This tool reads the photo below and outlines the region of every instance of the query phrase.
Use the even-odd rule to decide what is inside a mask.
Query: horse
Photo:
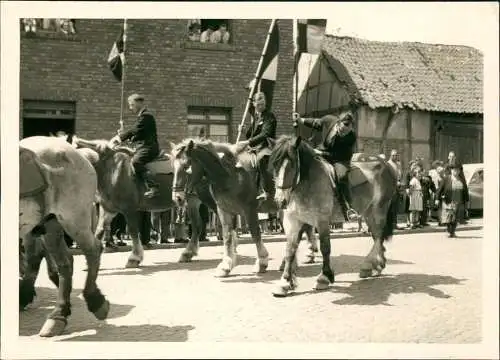
[[[38,244],[43,240],[43,248],[49,264],[49,277],[58,289],[57,303],[38,334],[43,337],[60,335],[66,327],[71,311],[70,295],[72,290],[73,260],[64,239],[65,232],[79,245],[85,256],[88,268],[83,294],[88,309],[98,320],[104,320],[108,314],[110,305],[96,284],[99,269],[102,246],[92,232],[93,199],[97,188],[97,178],[95,170],[88,160],[67,143],[56,138],[40,136],[26,138],[20,141],[20,176],[19,235],[22,240],[25,253],[25,263],[20,284],[20,304],[25,306],[32,301],[35,294],[34,287],[41,259]]]
[[[255,273],[262,273],[266,271],[268,266],[268,252],[262,240],[259,224],[258,213],[278,212],[278,208],[272,198],[261,203],[256,199],[258,191],[255,178],[256,172],[254,155],[246,152],[236,155],[234,145],[202,139],[192,139],[188,138],[174,147],[171,153],[173,158],[174,174],[172,193],[172,199],[180,206],[186,202],[186,195],[184,191],[187,175],[195,182],[204,177],[209,181],[210,190],[217,207],[217,211],[222,227],[224,251],[223,257],[215,271],[215,277],[227,277],[236,264],[236,236],[234,218],[237,214],[244,216],[257,250],[257,257],[254,269]],[[304,229],[310,242],[314,243],[313,227],[307,226]]]
[[[109,238],[110,223],[117,213],[121,213],[125,216],[129,234],[132,240],[132,249],[125,267],[130,268],[137,268],[143,260],[144,250],[139,238],[139,211],[160,212],[168,210],[175,206],[170,195],[172,190],[173,169],[169,155],[161,153],[160,157],[147,164],[147,168],[153,178],[159,184],[161,195],[151,198],[147,198],[143,196],[145,189],[143,184],[137,182],[131,162],[134,152],[131,148],[123,146],[111,148],[106,140],[86,140],[73,136],[72,142],[75,147],[84,151],[96,170],[98,182],[98,196],[100,207],[99,218],[96,231],[97,239]],[[189,261],[197,252],[199,238],[201,231],[200,227],[193,225],[193,234],[186,248],[187,256],[182,253],[179,262]],[[190,215],[192,219],[200,216],[194,210]],[[211,195],[201,194],[206,197]]]
[[[318,229],[323,263],[322,270],[316,280],[315,290],[326,290],[334,280],[334,273],[330,263],[331,248],[329,227],[330,223],[338,220],[343,221],[343,217],[334,194],[335,188],[335,172],[332,165],[315,153],[313,148],[299,137],[291,136],[282,136],[276,143],[270,158],[270,166],[274,174],[276,187],[275,200],[281,207],[285,206],[283,222],[287,239],[285,264],[281,280],[272,295],[280,297],[285,296],[297,286],[296,273],[297,269],[296,252],[301,238],[300,231],[306,226],[313,226]],[[374,243],[371,250],[362,263],[359,275],[362,279],[371,276],[374,270],[376,275],[380,275],[386,264],[384,241],[390,240],[393,234],[393,222],[392,199],[397,187],[396,175],[391,166],[376,156],[371,156],[361,153],[353,155],[349,181],[353,191],[353,207],[362,215],[369,227]]]

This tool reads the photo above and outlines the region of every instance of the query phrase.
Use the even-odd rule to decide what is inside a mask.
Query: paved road
[[[260,277],[251,273],[256,249],[251,245],[239,245],[239,266],[233,270],[232,277],[220,280],[211,276],[221,256],[221,246],[201,248],[200,255],[192,264],[176,264],[182,249],[152,250],[145,252],[145,261],[142,269],[123,269],[127,253],[104,254],[99,282],[101,288],[112,304],[109,320],[100,323],[87,311],[80,294],[83,286],[86,267],[82,256],[75,256],[75,275],[73,295],[73,314],[65,334],[52,340],[89,341],[209,341],[336,342],[399,342],[472,343],[481,341],[481,256],[482,230],[458,231],[458,238],[450,239],[443,233],[397,235],[387,247],[388,263],[383,276],[375,279],[360,280],[357,275],[359,265],[370,247],[370,240],[365,237],[332,240],[336,282],[328,291],[316,292],[311,290],[320,267],[319,263],[299,267],[299,287],[295,295],[287,298],[274,298],[270,292],[281,274],[277,271],[284,249],[284,242],[267,243],[271,258],[268,272]],[[47,278],[44,263],[37,284],[38,297],[32,307],[20,314],[20,337],[34,338],[55,301],[55,289]],[[299,250],[300,260],[304,257],[306,246],[305,240]]]

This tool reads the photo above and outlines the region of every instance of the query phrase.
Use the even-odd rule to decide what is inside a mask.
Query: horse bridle
[[[300,161],[298,149],[296,150],[297,168],[295,176],[295,181],[290,186],[284,187],[276,185],[276,188],[280,190],[284,190],[293,189],[299,184],[300,180]]]

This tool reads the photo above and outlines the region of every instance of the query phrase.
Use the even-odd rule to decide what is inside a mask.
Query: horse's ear
[[[268,138],[268,140],[267,138],[268,142],[271,146],[272,147],[274,147],[276,143],[276,139],[272,138]]]
[[[170,154],[175,147],[175,143],[171,141],[167,141],[167,146],[166,144],[165,152],[169,153]]]
[[[298,136],[295,141],[294,147],[297,148],[298,148],[302,140],[301,136]]]
[[[192,151],[194,147],[194,141],[192,140],[190,140],[187,146],[186,151],[188,153]]]

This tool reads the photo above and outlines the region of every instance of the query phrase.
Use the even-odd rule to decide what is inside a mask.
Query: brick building
[[[245,88],[255,73],[271,20],[201,20],[202,30],[210,22],[225,21],[231,36],[229,43],[203,43],[188,39],[188,25],[190,21],[186,19],[130,19],[128,23],[125,93],[140,92],[146,95],[150,107],[156,115],[161,146],[165,146],[168,140],[176,142],[188,136],[197,136],[201,126],[205,126],[210,138],[235,142],[237,127],[242,118],[248,92]],[[122,20],[81,19],[75,20],[76,35],[51,29],[51,22],[40,18],[36,34],[28,34],[21,25],[20,120],[20,133],[21,137],[63,130],[91,139],[112,137],[119,127],[121,86],[113,77],[107,65],[108,54],[122,27]],[[291,125],[293,56],[292,20],[279,20],[280,48],[278,75],[273,102],[273,109],[278,119],[278,134],[291,133]],[[134,116],[124,109],[125,126],[134,122]]]

